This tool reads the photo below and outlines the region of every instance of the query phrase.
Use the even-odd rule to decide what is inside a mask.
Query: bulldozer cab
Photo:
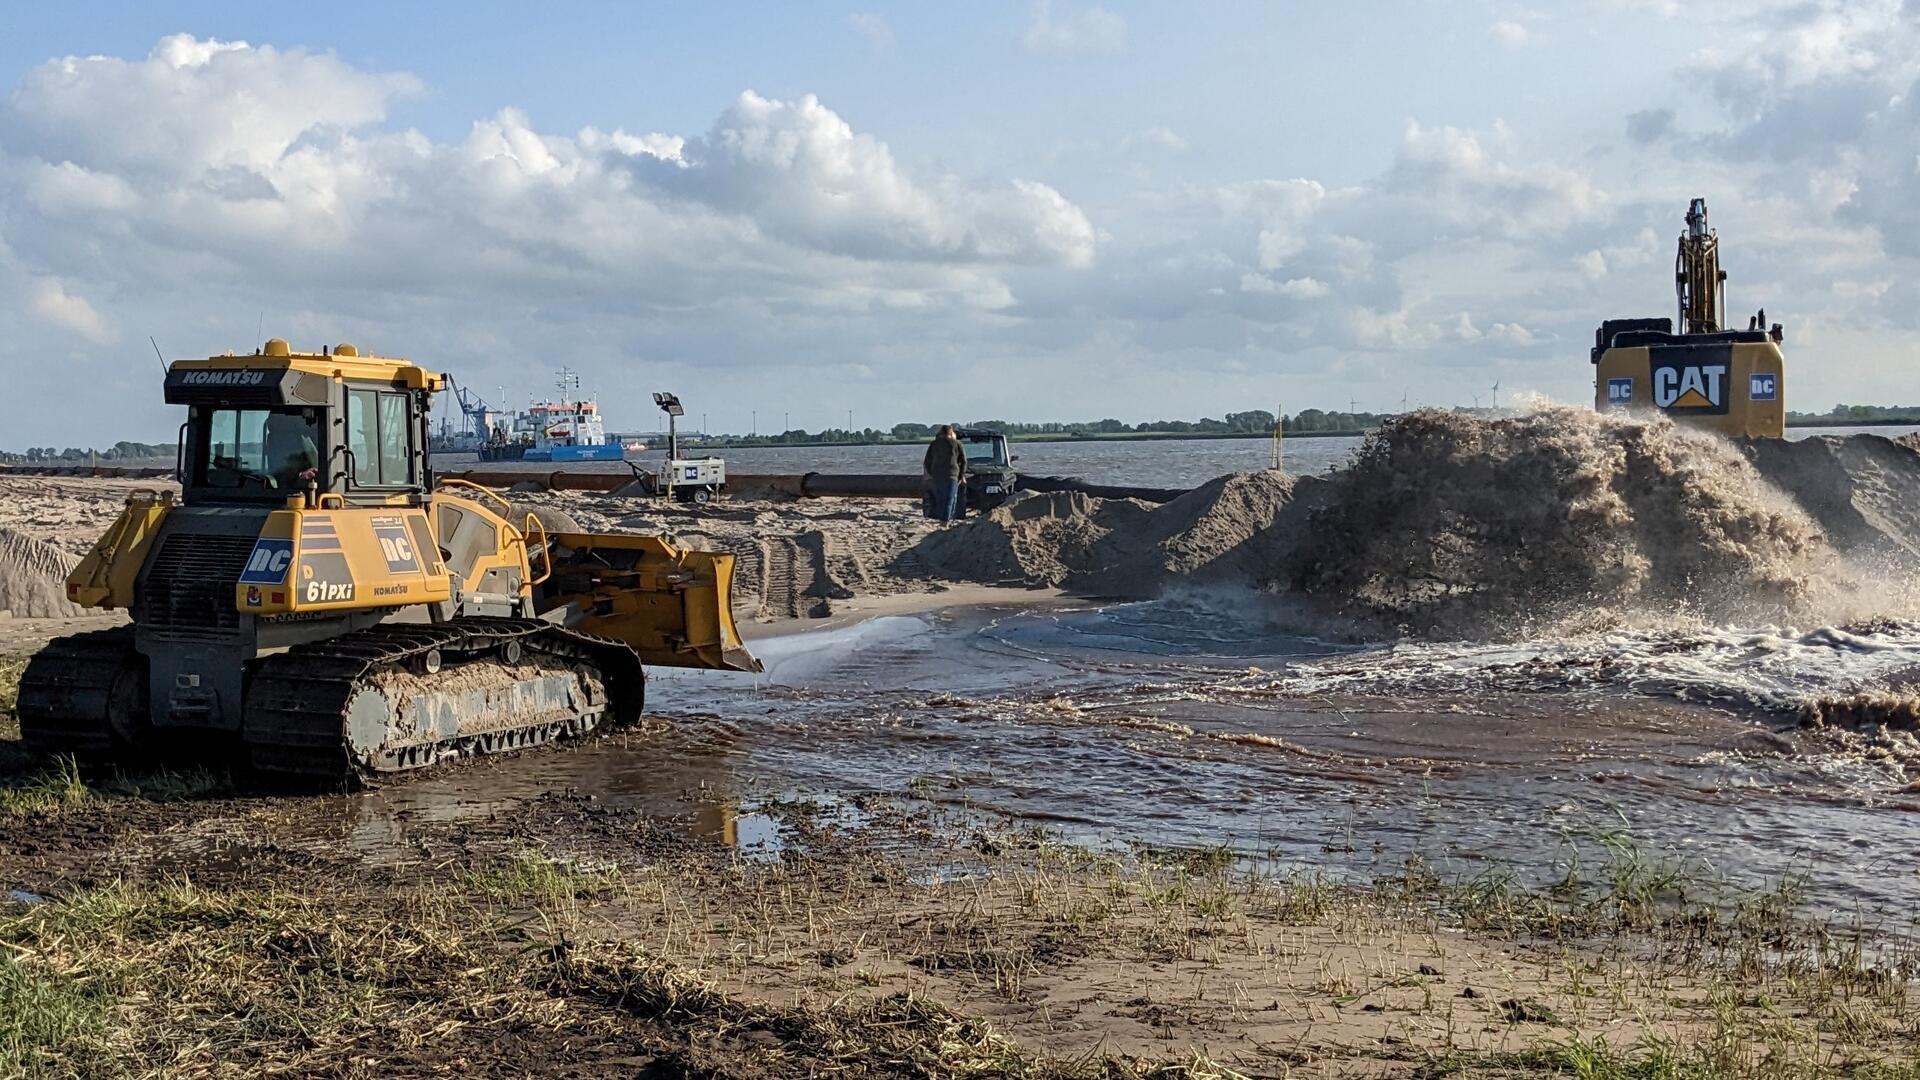
[[[177,471],[187,505],[230,503],[316,506],[324,495],[344,505],[386,505],[416,501],[429,490],[427,426],[428,395],[441,385],[441,376],[401,360],[362,356],[350,344],[317,353],[296,353],[281,339],[272,339],[257,354],[175,362],[164,384],[167,403],[188,406],[188,417],[180,432]]]

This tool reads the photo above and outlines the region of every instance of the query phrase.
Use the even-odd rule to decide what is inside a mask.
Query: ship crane
[[[449,374],[446,380],[447,389],[452,392],[465,419],[468,432],[484,440],[491,436],[490,418],[496,411],[476,394],[456,382]]]

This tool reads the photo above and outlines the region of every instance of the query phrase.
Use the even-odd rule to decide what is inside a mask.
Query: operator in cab
[[[955,427],[951,424],[942,426],[927,449],[923,464],[923,483],[926,493],[925,508],[928,516],[943,522],[950,522],[960,515],[964,508],[962,492],[967,474],[967,457]]]
[[[317,476],[319,452],[316,441],[317,422],[307,416],[275,412],[267,416],[264,434],[264,455],[276,488],[283,491],[295,491],[303,487],[306,481]]]

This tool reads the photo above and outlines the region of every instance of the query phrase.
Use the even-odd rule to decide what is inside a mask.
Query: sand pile
[[[1627,417],[1554,406],[1523,416],[1492,420],[1436,411],[1419,411],[1388,423],[1369,437],[1324,504],[1310,515],[1299,545],[1275,579],[1337,617],[1426,635],[1498,638],[1547,631],[1573,620],[1599,623],[1626,611],[1764,620],[1784,617],[1806,604],[1832,551],[1809,516],[1774,490],[1731,444],[1658,418]]]
[[[694,549],[730,552],[736,556],[734,611],[738,619],[763,621],[832,615],[857,598],[937,591],[944,587],[911,554],[912,547],[934,528],[911,503],[835,498],[797,500],[787,497],[752,499],[737,496],[703,506],[578,492],[531,492],[515,496],[530,507],[564,511],[587,530],[657,534]]]
[[[1619,621],[1623,613],[1766,621],[1789,617],[1832,590],[1822,572],[1836,557],[1815,521],[1771,486],[1732,444],[1667,422],[1551,407],[1528,415],[1492,420],[1432,410],[1393,420],[1369,438],[1349,468],[1326,480],[1252,472],[1223,477],[1161,507],[1069,494],[1025,495],[966,525],[931,534],[912,551],[929,571],[946,578],[997,583],[1020,581],[1103,595],[1152,598],[1180,585],[1226,585],[1287,591],[1315,617],[1349,631],[1496,639]],[[1882,510],[1886,530],[1900,527]],[[1920,467],[1910,475],[1920,495]],[[1885,478],[1860,482],[1891,488]]]
[[[932,573],[952,579],[996,584],[1017,583],[1068,588],[1083,592],[1132,597],[1156,597],[1176,583],[1252,582],[1275,563],[1290,542],[1287,532],[1276,524],[1295,497],[1296,487],[1321,483],[1273,471],[1224,476],[1159,507],[1132,500],[1102,500],[1079,492],[1025,493],[979,518],[928,536],[908,554]]]
[[[1909,574],[1920,570],[1920,446],[1911,435],[1897,441],[1869,433],[1847,437],[1815,436],[1793,441],[1759,440],[1744,444],[1747,453],[1762,476],[1787,494],[1814,518],[1835,548],[1858,563],[1877,564],[1885,570]]]
[[[83,615],[85,611],[65,598],[65,579],[77,559],[59,548],[7,528],[0,528],[0,614],[18,618],[54,618]]]

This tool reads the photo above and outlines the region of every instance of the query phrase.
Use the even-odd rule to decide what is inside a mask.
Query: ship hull
[[[528,449],[522,460],[561,462],[599,461],[621,461],[624,455],[622,447],[617,444],[600,444],[596,445],[567,445]]]

